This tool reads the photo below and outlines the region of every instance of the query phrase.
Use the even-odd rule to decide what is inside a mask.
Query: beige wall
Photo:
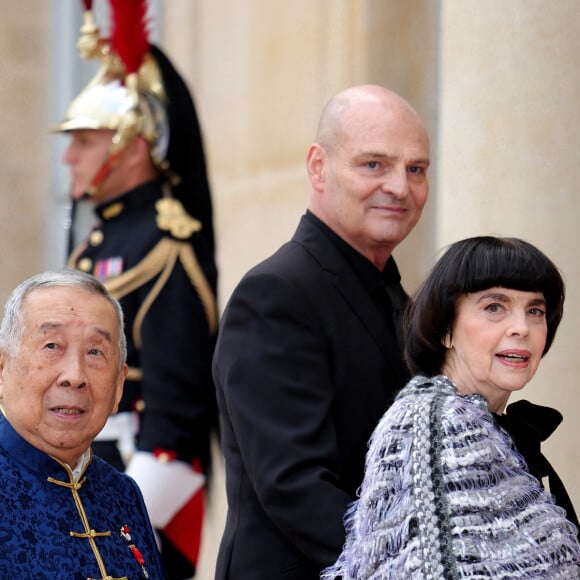
[[[23,9],[18,2],[3,3],[0,20],[0,107],[2,127],[0,131],[0,245],[1,249],[0,266],[0,304],[4,303],[12,287],[26,277],[44,267],[44,243],[48,216],[49,198],[47,194],[49,177],[49,138],[45,129],[48,125],[46,102],[49,79],[49,67],[47,49],[50,37],[46,22],[48,18],[47,5],[43,2],[36,3],[35,14]]]
[[[575,449],[580,433],[576,376],[580,374],[580,356],[576,355],[580,325],[580,268],[577,262],[580,166],[578,140],[580,132],[580,27],[576,0],[296,0],[289,2],[266,0],[173,0],[162,4],[162,43],[193,88],[205,136],[216,210],[222,306],[243,273],[289,238],[305,208],[308,188],[304,163],[306,149],[313,137],[320,109],[330,96],[345,86],[365,82],[384,83],[407,97],[424,118],[432,134],[434,166],[431,171],[432,195],[419,228],[397,251],[406,287],[412,293],[443,246],[462,237],[486,233],[521,236],[539,245],[562,269],[568,286],[565,319],[551,351],[524,397],[562,409],[566,419],[546,448],[580,508],[580,466]],[[14,3],[6,3],[0,23],[4,75],[0,79],[0,103],[4,114],[0,145],[2,177],[2,261],[1,298],[19,279],[43,266],[43,225],[51,219],[47,128],[46,96],[49,88],[47,46],[50,41],[45,3],[37,1],[35,13],[23,13]],[[200,579],[212,579],[216,545],[224,522],[223,472],[218,470],[205,541]]]

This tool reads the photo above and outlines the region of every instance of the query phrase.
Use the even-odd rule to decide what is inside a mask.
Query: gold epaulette
[[[201,222],[194,218],[186,212],[183,206],[179,200],[168,197],[157,200],[155,205],[157,212],[156,221],[160,230],[168,232],[172,236],[177,239],[183,240],[188,239],[195,233],[201,230],[202,226]]]

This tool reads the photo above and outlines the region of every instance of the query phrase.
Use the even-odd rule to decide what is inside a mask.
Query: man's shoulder
[[[250,268],[244,275],[238,285],[238,289],[263,286],[271,288],[278,288],[282,286],[295,287],[311,287],[317,283],[321,284],[323,279],[327,276],[320,262],[309,248],[293,239],[285,243],[269,256]]]
[[[308,278],[316,272],[337,267],[337,259],[343,266],[343,260],[340,253],[323,231],[304,216],[303,216],[296,230],[290,239],[285,242],[272,253],[254,266],[248,271],[247,276],[254,276],[274,274],[289,278]]]

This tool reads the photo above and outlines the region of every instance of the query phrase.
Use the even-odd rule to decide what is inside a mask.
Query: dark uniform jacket
[[[95,209],[101,222],[90,234],[87,241],[70,256],[69,265],[93,274],[103,282],[123,307],[128,348],[129,373],[119,411],[137,410],[141,416],[137,448],[144,451],[165,450],[188,462],[197,456],[204,462],[208,459],[210,430],[216,413],[214,388],[211,376],[211,365],[216,327],[216,270],[212,253],[199,229],[199,223],[184,212],[179,202],[172,199],[162,199],[162,183],[153,180]]]
[[[251,270],[236,288],[223,315],[214,358],[214,374],[221,417],[222,448],[225,457],[228,514],[217,563],[216,580],[317,580],[322,569],[336,560],[344,542],[343,516],[362,480],[368,438],[397,392],[409,378],[394,336],[368,286],[352,269],[352,259],[343,243],[310,213],[302,219],[292,240],[265,261]],[[391,258],[387,267],[398,278],[398,272]]]

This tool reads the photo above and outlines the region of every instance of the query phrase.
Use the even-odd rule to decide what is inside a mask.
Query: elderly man
[[[93,276],[71,270],[36,275],[21,283],[12,293],[6,305],[0,332],[0,400],[3,406],[0,421],[0,469],[3,475],[0,491],[0,577],[4,578],[101,579],[142,578],[163,578],[157,546],[141,494],[134,481],[92,454],[90,444],[119,404],[127,371],[123,316],[120,305]]]
[[[234,292],[224,314],[214,359],[214,375],[223,422],[222,439],[226,463],[228,515],[217,566],[217,580],[318,579],[320,570],[336,560],[344,541],[343,515],[362,479],[367,440],[379,419],[408,378],[400,343],[400,314],[406,299],[391,251],[412,231],[428,198],[429,140],[424,126],[411,106],[397,94],[378,86],[356,86],[337,94],[323,110],[316,140],[307,153],[307,166],[311,187],[309,207],[291,241],[245,276]]]

